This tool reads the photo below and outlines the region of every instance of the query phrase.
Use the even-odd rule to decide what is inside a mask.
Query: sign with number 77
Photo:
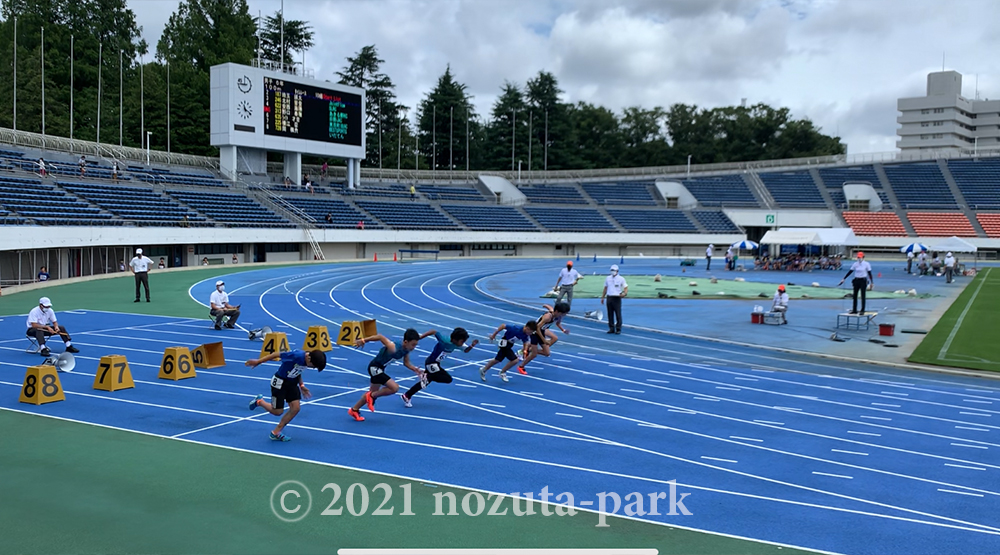
[[[92,389],[107,391],[111,392],[135,387],[128,363],[125,356],[119,355],[108,355],[102,357],[99,364]]]

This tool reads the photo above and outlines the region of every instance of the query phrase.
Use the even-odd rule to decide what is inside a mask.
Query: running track
[[[596,499],[599,492],[667,492],[674,479],[692,516],[643,516],[649,521],[839,553],[963,553],[1000,551],[1000,461],[997,442],[1000,388],[995,381],[848,364],[635,330],[608,337],[605,324],[579,319],[570,320],[551,357],[535,359],[526,377],[513,373],[509,384],[502,383],[494,370],[483,384],[476,369],[496,352],[487,342],[468,354],[454,353],[445,364],[457,380],[451,385],[434,384],[416,397],[410,410],[396,397],[383,397],[360,424],[345,413],[367,386],[366,366],[375,349],[338,348],[331,352],[327,372],[305,374],[314,396],[286,431],[295,440],[281,445],[266,439],[275,417],[246,409],[253,394],[266,393],[276,364],[247,369],[240,362],[257,356],[261,345],[239,331],[215,332],[208,321],[85,311],[59,314],[81,349],[76,372],[60,374],[68,401],[36,407],[16,402],[24,367],[38,359],[23,352],[24,339],[0,341],[0,407],[264,453],[271,453],[492,492],[572,492],[576,501]],[[342,320],[377,318],[380,332],[397,338],[405,328],[449,330],[461,325],[482,341],[500,322],[533,320],[539,313],[480,290],[479,281],[511,270],[509,261],[458,261],[441,263],[337,265],[251,271],[225,277],[233,304],[243,304],[242,328],[269,325],[299,346],[309,325],[327,325],[334,335]],[[228,365],[178,383],[155,379],[164,347],[204,344],[223,336]],[[114,353],[127,355],[137,388],[108,394],[90,389],[99,357]],[[0,321],[4,337],[22,337],[24,319],[13,317]],[[191,296],[204,304],[214,286],[214,278],[192,285]],[[404,390],[413,384],[413,374],[398,364],[388,368]],[[427,338],[412,361],[419,366],[434,342]],[[519,261],[517,269],[549,267],[551,262]]]

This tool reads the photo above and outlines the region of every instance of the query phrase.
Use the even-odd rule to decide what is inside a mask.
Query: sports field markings
[[[838,478],[847,479],[853,479],[853,477],[852,476],[842,475],[827,473],[824,472],[812,471],[812,474]]]
[[[982,449],[982,450],[986,450],[989,448],[986,446],[982,446],[972,445],[957,443],[951,443],[952,446],[971,448]]]
[[[881,434],[868,432],[862,432],[858,431],[848,430],[847,433],[852,434],[869,436],[876,437],[881,437]]]
[[[989,414],[980,413],[966,412],[960,412],[959,414],[972,416],[983,417],[991,417],[991,415]]]
[[[654,383],[663,383],[668,384],[671,382],[667,380],[662,380],[650,378],[646,378],[648,379],[646,381]]]
[[[759,442],[763,442],[765,440],[757,438],[752,438],[737,436],[732,436],[731,434],[730,438],[733,439],[745,441]]]
[[[751,378],[740,376],[738,376],[733,379],[737,380],[746,381],[751,381],[755,382],[759,381],[759,380],[755,378]]]
[[[901,408],[901,405],[872,402],[871,405],[876,406],[888,407],[895,408]]]
[[[969,399],[963,399],[963,402],[973,403],[984,404],[992,404],[992,401],[981,400]]]
[[[741,389],[740,388],[736,388],[723,386],[716,386],[715,388],[717,389],[731,391],[741,391]]]
[[[770,421],[764,420],[754,420],[754,422],[765,424],[775,425],[779,426],[783,426],[786,424],[779,422]]]
[[[960,314],[946,340],[940,349],[937,359],[941,360],[945,359],[952,343],[963,323],[966,316],[973,305],[983,286],[987,281],[992,268],[987,268],[975,291]]]
[[[730,459],[719,458],[707,456],[701,456],[700,458],[708,460],[710,460],[729,463],[738,464],[738,461]]]
[[[481,406],[484,406],[496,408],[506,408],[506,406],[504,405],[493,404],[487,403],[480,403]]]
[[[882,394],[890,395],[905,396],[910,396],[908,395],[910,394],[901,392],[885,391],[881,391]]]
[[[555,414],[560,416],[578,418],[583,418],[583,415],[564,413],[560,412],[556,412]]]
[[[634,393],[643,394],[646,392],[643,390],[628,389],[626,388],[620,388],[620,391]]]
[[[987,469],[985,468],[977,467],[961,465],[949,463],[945,463],[945,467],[946,466],[957,468],[967,469],[971,470],[984,471]]]
[[[607,401],[591,399],[590,402],[595,403],[601,404],[616,405],[616,402]]]
[[[967,388],[966,391],[968,391],[978,393],[984,393],[991,394],[996,392],[989,390],[975,389]]]
[[[878,417],[866,415],[860,415],[860,418],[874,420],[885,421],[889,421],[893,420],[891,418],[883,417]]]
[[[975,431],[989,432],[990,430],[989,429],[960,426],[956,425],[955,428],[957,429],[961,429]]]
[[[937,491],[948,493],[963,495],[979,497],[984,497],[983,495],[974,493],[957,491],[939,488],[938,487]]]
[[[684,414],[699,414],[695,411],[680,409],[676,409],[670,408],[672,409],[668,409],[668,412],[672,412]]]

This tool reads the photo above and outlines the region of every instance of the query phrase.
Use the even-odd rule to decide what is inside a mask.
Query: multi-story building
[[[897,109],[901,114],[896,118],[899,125],[897,147],[903,152],[921,150],[967,150],[1000,148],[1000,100],[987,100],[969,99],[962,96],[962,75],[954,70],[929,73],[927,80],[927,95],[923,97],[901,98],[897,100]]]

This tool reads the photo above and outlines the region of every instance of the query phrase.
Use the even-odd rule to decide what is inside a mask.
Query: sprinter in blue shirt
[[[496,336],[503,330],[504,334],[498,343],[499,350],[494,359],[490,360],[480,371],[481,380],[485,382],[488,370],[496,363],[506,359],[507,363],[500,372],[501,379],[505,382],[509,381],[506,372],[518,362],[519,358],[514,349],[514,341],[520,341],[526,345],[530,342],[530,337],[535,336],[544,342],[544,336],[540,334],[538,322],[533,320],[523,325],[511,323],[501,324],[489,337],[491,342],[496,340]]]
[[[463,347],[469,336],[468,332],[463,328],[457,327],[452,332],[448,339],[434,329],[427,332],[434,336],[437,342],[431,353],[425,360],[424,367],[425,371],[420,380],[405,393],[400,395],[406,408],[412,408],[411,398],[417,393],[428,386],[430,382],[449,383],[453,381],[452,377],[441,365],[442,361],[451,353]],[[463,352],[469,353],[480,341],[475,340]]]
[[[369,410],[374,413],[374,403],[377,398],[387,395],[392,395],[398,392],[398,385],[385,371],[387,365],[394,360],[402,360],[404,365],[419,376],[423,372],[410,362],[409,355],[416,347],[420,340],[432,334],[432,332],[427,332],[422,335],[413,329],[407,329],[404,334],[403,340],[394,342],[380,334],[358,339],[355,346],[361,349],[367,343],[377,341],[381,342],[383,346],[368,365],[368,372],[370,376],[370,388],[354,406],[348,411],[349,415],[357,421],[365,421],[358,411],[366,403]]]
[[[270,434],[270,440],[287,442],[291,439],[282,433],[283,428],[299,413],[301,397],[308,399],[312,396],[303,381],[302,370],[311,366],[321,372],[326,367],[326,357],[324,352],[317,350],[307,351],[295,350],[297,351],[274,352],[262,358],[249,360],[244,364],[252,368],[264,363],[280,359],[282,364],[271,379],[271,402],[263,401],[263,395],[258,395],[250,402],[249,409],[252,411],[259,406],[276,416],[281,416],[279,423]],[[284,413],[285,401],[289,406],[289,411]]]

